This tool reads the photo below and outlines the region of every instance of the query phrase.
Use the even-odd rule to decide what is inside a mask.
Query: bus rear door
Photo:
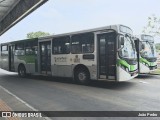
[[[41,42],[39,43],[40,47],[40,70],[41,74],[50,75],[51,75],[51,42],[49,41],[45,41],[47,42]]]
[[[14,50],[15,46],[13,45],[9,45],[9,71],[15,72],[13,71],[15,71],[14,64]]]

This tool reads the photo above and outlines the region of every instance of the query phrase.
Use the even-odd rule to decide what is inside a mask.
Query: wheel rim
[[[82,81],[86,80],[86,74],[82,72],[78,74],[78,77],[80,81]]]
[[[25,74],[25,70],[22,68],[21,67],[20,71],[19,71],[21,76],[24,76]]]

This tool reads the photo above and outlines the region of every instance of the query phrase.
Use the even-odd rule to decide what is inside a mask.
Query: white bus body
[[[18,72],[21,77],[25,76],[27,74],[35,74],[48,75],[60,77],[67,77],[74,78],[78,82],[84,84],[88,83],[90,79],[93,80],[99,80],[120,81],[124,81],[132,79],[138,75],[137,62],[136,52],[134,42],[132,38],[133,34],[131,29],[123,25],[112,25],[109,26],[93,29],[76,32],[69,33],[38,38],[31,40],[24,40],[7,43],[1,44],[1,48],[0,65],[1,68],[9,71]]]

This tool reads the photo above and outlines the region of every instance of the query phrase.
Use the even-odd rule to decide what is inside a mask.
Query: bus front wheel
[[[87,70],[83,68],[76,70],[75,75],[75,79],[77,83],[81,84],[86,85],[90,83],[90,76],[88,70]]]
[[[18,75],[23,78],[26,77],[26,70],[24,66],[25,65],[20,65],[18,68]]]

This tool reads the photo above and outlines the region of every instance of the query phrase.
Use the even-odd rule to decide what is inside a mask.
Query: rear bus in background
[[[34,38],[36,39],[30,39],[22,40],[6,43],[2,43],[0,46],[0,68],[1,68],[8,71],[14,72],[18,72],[21,77],[30,73],[34,74],[34,73],[38,72],[38,62],[37,58],[38,44],[38,38]],[[20,70],[23,69],[23,71]]]
[[[155,47],[154,40],[153,36],[142,34],[143,35],[136,36],[135,42],[137,54],[138,61],[138,65],[139,73],[150,73],[152,71],[157,69],[157,61],[156,63],[157,59],[156,49]]]
[[[90,80],[100,80],[117,81],[115,82],[130,80],[138,75],[137,63],[137,59],[135,45],[134,43],[132,30],[128,27],[123,25],[110,25],[110,26],[70,33],[49,36],[36,39],[28,40],[24,40],[2,44],[1,45],[1,57],[0,55],[1,63],[1,68],[9,71],[18,72],[19,76],[24,77],[28,74],[35,74],[52,76],[73,78],[77,82],[81,84],[86,84],[90,82]],[[7,46],[6,50],[3,46]]]

